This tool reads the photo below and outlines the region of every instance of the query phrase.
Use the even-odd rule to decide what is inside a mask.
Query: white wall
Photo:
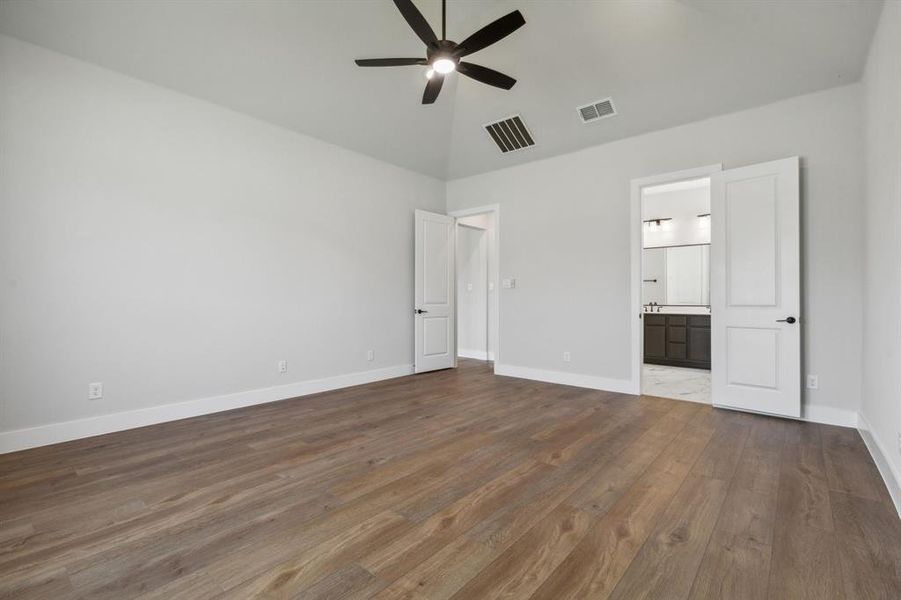
[[[866,128],[866,169],[865,303],[861,424],[868,442],[876,441],[879,451],[874,453],[894,495],[897,508],[901,514],[901,439],[901,300],[901,2],[886,2],[869,56],[864,77]]]
[[[805,413],[808,417],[849,424],[855,421],[860,398],[861,366],[855,358],[861,350],[863,136],[861,84],[854,84],[712,119],[643,135],[524,165],[448,182],[448,208],[452,210],[494,203],[500,204],[503,217],[500,254],[501,278],[516,277],[517,287],[501,290],[499,372],[626,390],[634,388],[630,379],[631,342],[629,205],[631,179],[718,163],[728,168],[796,155],[802,156],[802,193],[804,360],[806,372],[820,374],[820,391],[806,393]],[[571,352],[571,363],[561,360],[564,351]]]
[[[706,186],[653,193],[648,193],[655,188],[643,188],[642,193],[642,221],[660,218],[669,218],[669,221],[662,221],[660,225],[645,223],[642,229],[643,235],[643,247],[647,248],[710,243],[710,217],[701,219],[698,215],[710,213],[710,192],[709,179]]]
[[[0,432],[318,379],[374,371],[372,378],[405,372],[412,362],[413,210],[417,208],[444,212],[444,183],[65,56],[0,35]],[[75,429],[87,433],[166,417],[165,409],[136,419],[114,419]],[[252,397],[271,400],[310,388],[290,386]],[[103,400],[87,401],[87,385],[95,380],[105,383]],[[275,363],[286,358],[289,372],[279,376]],[[239,394],[227,401],[239,404],[253,399]],[[215,397],[198,410],[217,408]],[[366,350],[375,350],[375,361],[367,362]]]

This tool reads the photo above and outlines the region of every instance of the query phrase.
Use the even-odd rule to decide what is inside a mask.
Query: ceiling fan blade
[[[421,13],[416,7],[411,0],[394,0],[395,4],[409,25],[417,35],[427,46],[434,44],[439,40],[431,27]]]
[[[424,65],[428,64],[427,60],[423,58],[380,58],[376,59],[358,59],[354,61],[358,66],[365,67],[380,67],[397,66],[420,65]]]
[[[438,96],[444,80],[444,75],[435,72],[432,77],[428,81],[422,99],[422,104],[430,104],[434,103]]]
[[[460,62],[457,66],[457,70],[462,74],[483,83],[500,88],[508,90],[512,88],[516,83],[515,79],[492,69],[476,64],[465,62]]]
[[[460,57],[474,53],[502,39],[525,24],[525,20],[520,11],[516,10],[498,19],[482,28],[461,42],[456,49],[455,54]]]

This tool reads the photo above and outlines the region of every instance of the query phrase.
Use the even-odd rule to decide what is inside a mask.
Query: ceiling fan
[[[446,39],[445,29],[446,19],[446,0],[442,0],[442,38],[439,40],[427,21],[411,0],[393,0],[409,25],[426,46],[426,58],[400,58],[358,59],[354,62],[360,67],[377,67],[418,65],[430,67],[426,75],[428,79],[422,99],[422,104],[433,104],[437,98],[446,75],[455,70],[466,76],[486,84],[509,90],[516,83],[515,79],[497,71],[477,64],[461,61],[462,57],[469,55],[497,42],[525,24],[525,20],[518,9],[496,20],[482,28],[458,44]]]

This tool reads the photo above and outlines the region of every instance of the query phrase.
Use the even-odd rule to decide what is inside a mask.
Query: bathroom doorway
[[[641,300],[639,374],[641,394],[711,404],[711,313],[710,306],[711,180],[709,174],[701,170],[653,178],[637,189],[641,225],[640,244]]]

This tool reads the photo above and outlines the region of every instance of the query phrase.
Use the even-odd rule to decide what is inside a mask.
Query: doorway
[[[647,395],[711,404],[710,225],[711,177],[697,177],[677,181],[647,185],[641,188],[642,247],[641,258],[643,337],[641,376],[641,391]]]
[[[484,227],[462,219],[457,221],[457,261],[458,283],[457,326],[458,357],[485,360],[492,360],[489,345],[489,291],[487,238],[488,230]]]
[[[493,362],[497,361],[499,344],[498,252],[499,209],[495,205],[449,213],[456,218],[456,236],[457,344],[457,358]]]
[[[632,321],[633,348],[632,381],[636,392],[692,400],[691,394],[660,390],[642,372],[656,369],[645,365],[697,367],[709,357],[710,382],[708,402],[718,407],[796,418],[801,417],[800,370],[801,319],[800,314],[800,209],[799,157],[792,157],[723,171],[720,164],[632,181],[632,305],[638,318]],[[668,208],[656,204],[652,196],[703,185],[707,190],[708,211],[695,214],[695,236],[706,229],[706,240],[678,238],[689,229],[677,227],[678,219],[665,213]],[[709,345],[707,356],[701,351]]]

